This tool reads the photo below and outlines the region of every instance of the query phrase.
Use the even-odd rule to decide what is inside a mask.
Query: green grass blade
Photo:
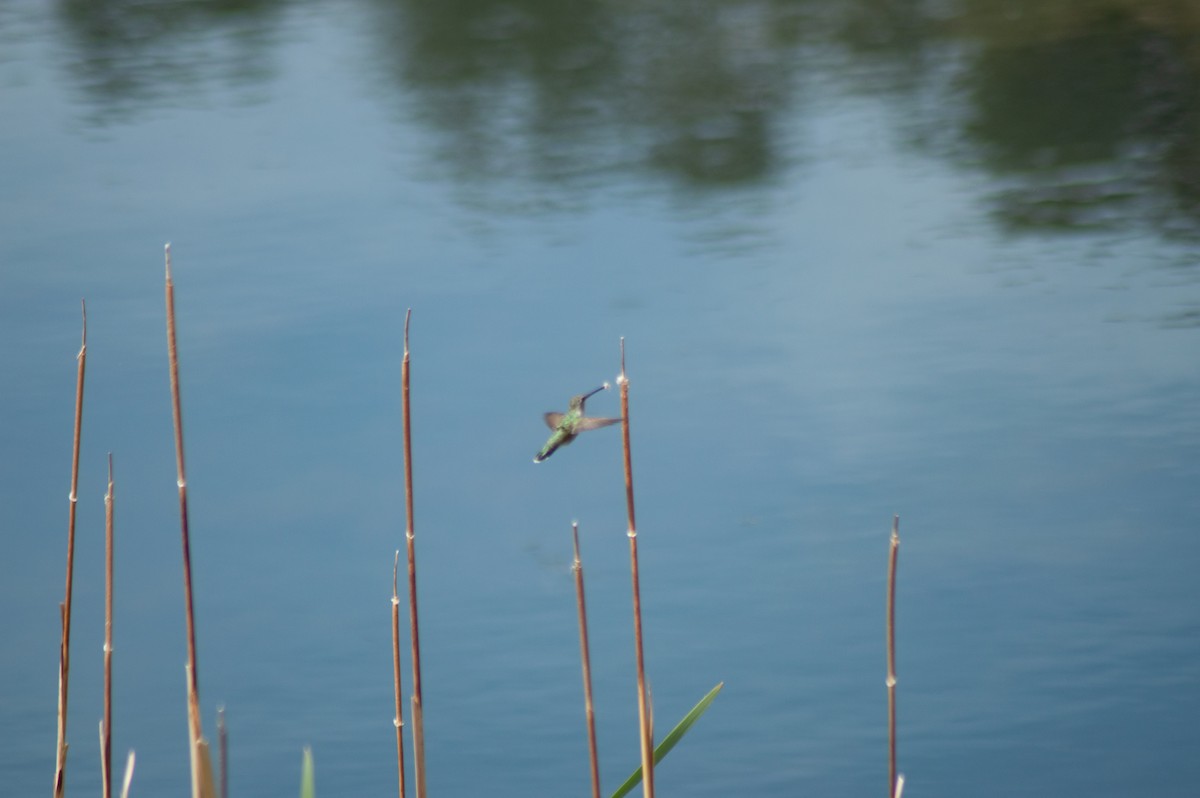
[[[315,789],[314,766],[311,748],[306,746],[303,753],[300,796],[303,798],[315,798]]]
[[[694,723],[708,708],[725,683],[721,682],[706,694],[663,739],[655,749],[654,754],[654,764],[659,763],[687,732]],[[622,798],[635,788],[642,781],[642,769],[640,765],[627,780],[612,794],[611,798]]]

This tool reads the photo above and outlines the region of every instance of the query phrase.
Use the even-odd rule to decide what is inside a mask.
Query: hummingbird
[[[585,417],[584,412],[586,400],[593,395],[610,387],[606,381],[599,387],[585,394],[574,396],[570,399],[567,413],[549,412],[544,414],[545,422],[553,431],[546,443],[533,459],[534,463],[540,463],[551,455],[561,446],[571,443],[580,432],[599,428],[618,423],[621,419],[611,418]]]

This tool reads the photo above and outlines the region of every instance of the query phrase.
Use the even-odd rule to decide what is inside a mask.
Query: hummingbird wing
[[[549,412],[544,414],[544,419],[547,426],[552,430],[556,429],[564,416],[564,414],[559,412]]]
[[[584,417],[578,423],[578,430],[583,431],[592,430],[608,426],[614,424],[619,423],[622,419],[616,418]]]

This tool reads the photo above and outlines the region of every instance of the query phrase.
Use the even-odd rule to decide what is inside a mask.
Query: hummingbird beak
[[[610,386],[609,383],[605,382],[600,386],[584,395],[583,399],[589,398],[595,394],[605,390],[608,390]]]

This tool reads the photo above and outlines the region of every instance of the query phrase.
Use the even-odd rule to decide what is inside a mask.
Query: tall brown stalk
[[[70,633],[73,583],[73,570],[82,415],[86,358],[86,338],[87,332],[86,303],[81,299],[82,317],[82,336],[81,347],[77,356],[77,380],[74,422],[71,486],[69,497],[68,537],[64,602],[60,605],[61,627],[59,682],[57,713],[57,750],[53,794],[55,798],[62,798],[65,788],[65,768],[68,745],[66,741],[66,724],[68,701]]]
[[[217,717],[216,721],[218,741],[218,774],[219,794],[220,798],[228,798],[228,733],[225,718],[225,711],[224,706],[219,706],[217,710]]]
[[[643,791],[645,798],[654,798],[654,767],[652,717],[645,675],[637,545],[630,440],[630,426],[628,402],[629,381],[626,375],[624,337],[620,340],[621,356],[621,370],[618,380],[620,388],[623,440],[624,472],[627,504],[628,526],[627,534],[630,542],[630,559],[633,605],[641,753],[643,773]]]
[[[168,349],[180,515],[187,640],[187,655],[186,674],[188,705],[189,733],[193,798],[212,798],[215,794],[208,746],[203,737],[199,701],[189,529],[186,479],[179,380],[173,280],[172,282],[170,243],[165,246],[165,291]]]
[[[578,524],[573,522],[572,529],[574,548],[574,561],[572,567],[574,575],[580,631],[580,639],[583,683],[585,702],[585,713],[588,730],[589,752],[593,798],[600,798],[600,788],[597,745],[591,675],[584,587],[584,578],[579,545]]]
[[[899,539],[898,531],[899,515],[894,515],[890,543],[886,613],[887,684],[888,701],[889,773],[889,783],[888,796],[895,796],[902,788],[902,783],[897,781],[896,693],[895,642],[895,592]]]
[[[111,760],[112,722],[112,657],[113,597],[114,525],[114,492],[113,459],[110,451],[108,455],[108,481],[107,492],[104,498],[105,510],[105,570],[106,576],[105,609],[104,676],[104,696],[103,719],[101,725],[101,759],[102,793],[103,798],[111,798],[112,793]]]
[[[398,772],[398,798],[405,798],[406,785],[403,743],[403,722],[401,676],[398,582],[398,561],[400,553],[398,549],[395,553],[393,575],[393,591],[391,612],[394,678],[395,711],[394,722],[396,737]]]
[[[406,532],[411,644],[412,649],[413,689],[411,700],[413,732],[415,790],[417,798],[426,798],[425,781],[423,719],[418,619],[414,524],[413,516],[412,459],[411,434],[409,325],[411,318],[411,307],[406,314],[404,332],[404,348],[402,364],[402,402],[406,511]]]

